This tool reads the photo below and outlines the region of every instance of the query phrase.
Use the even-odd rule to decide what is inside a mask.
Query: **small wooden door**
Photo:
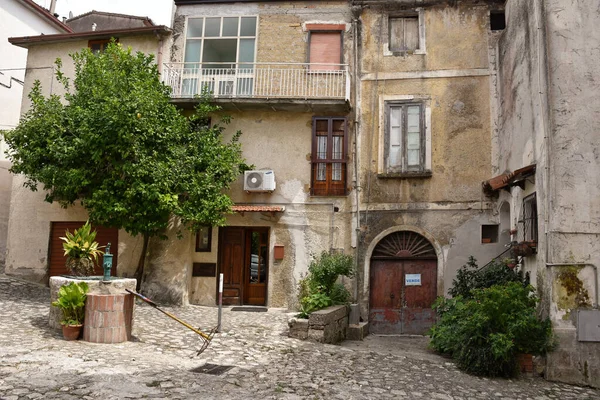
[[[220,229],[219,252],[219,272],[224,274],[223,298],[223,304],[230,305],[265,305],[267,294],[268,260],[268,228],[240,227],[226,227]]]
[[[85,221],[71,221],[67,222],[52,222],[50,239],[49,264],[49,276],[68,275],[69,273],[66,267],[66,259],[62,244],[64,243],[59,237],[64,237],[67,229],[72,233],[77,229],[84,225]],[[96,240],[104,252],[106,244],[111,242],[111,252],[113,255],[113,266],[111,270],[111,275],[116,276],[117,272],[118,250],[118,230],[115,228],[107,228],[100,226],[96,226],[92,225],[92,229],[97,231]],[[96,264],[94,274],[97,275],[103,275],[102,260],[100,256]]]
[[[370,298],[369,329],[371,333],[390,334],[425,334],[435,321],[435,312],[431,307],[436,298],[437,290],[437,260],[401,260],[372,260],[370,278]]]

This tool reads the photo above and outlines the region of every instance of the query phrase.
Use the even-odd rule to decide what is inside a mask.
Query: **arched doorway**
[[[433,245],[424,237],[416,232],[408,231],[399,231],[390,234],[383,238],[374,249],[371,257],[370,276],[369,331],[376,334],[425,334],[431,326],[435,320],[435,312],[431,307],[437,296],[437,256]]]

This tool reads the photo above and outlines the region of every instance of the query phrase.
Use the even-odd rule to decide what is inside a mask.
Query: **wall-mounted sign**
[[[421,274],[405,274],[405,286],[421,286]]]

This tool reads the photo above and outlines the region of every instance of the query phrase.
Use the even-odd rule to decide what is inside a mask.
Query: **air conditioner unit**
[[[244,178],[244,190],[248,192],[271,192],[275,190],[276,186],[274,171],[272,170],[253,170],[249,171],[245,171]]]

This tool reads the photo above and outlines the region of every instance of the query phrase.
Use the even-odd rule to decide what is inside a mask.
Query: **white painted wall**
[[[0,55],[0,103],[0,130],[15,128],[19,121],[21,101],[23,93],[23,86],[10,78],[15,78],[22,82],[24,81],[27,50],[13,45],[8,42],[8,38],[13,37],[63,33],[55,26],[17,0],[2,0],[0,4]],[[6,160],[4,143],[0,142],[0,160]]]

